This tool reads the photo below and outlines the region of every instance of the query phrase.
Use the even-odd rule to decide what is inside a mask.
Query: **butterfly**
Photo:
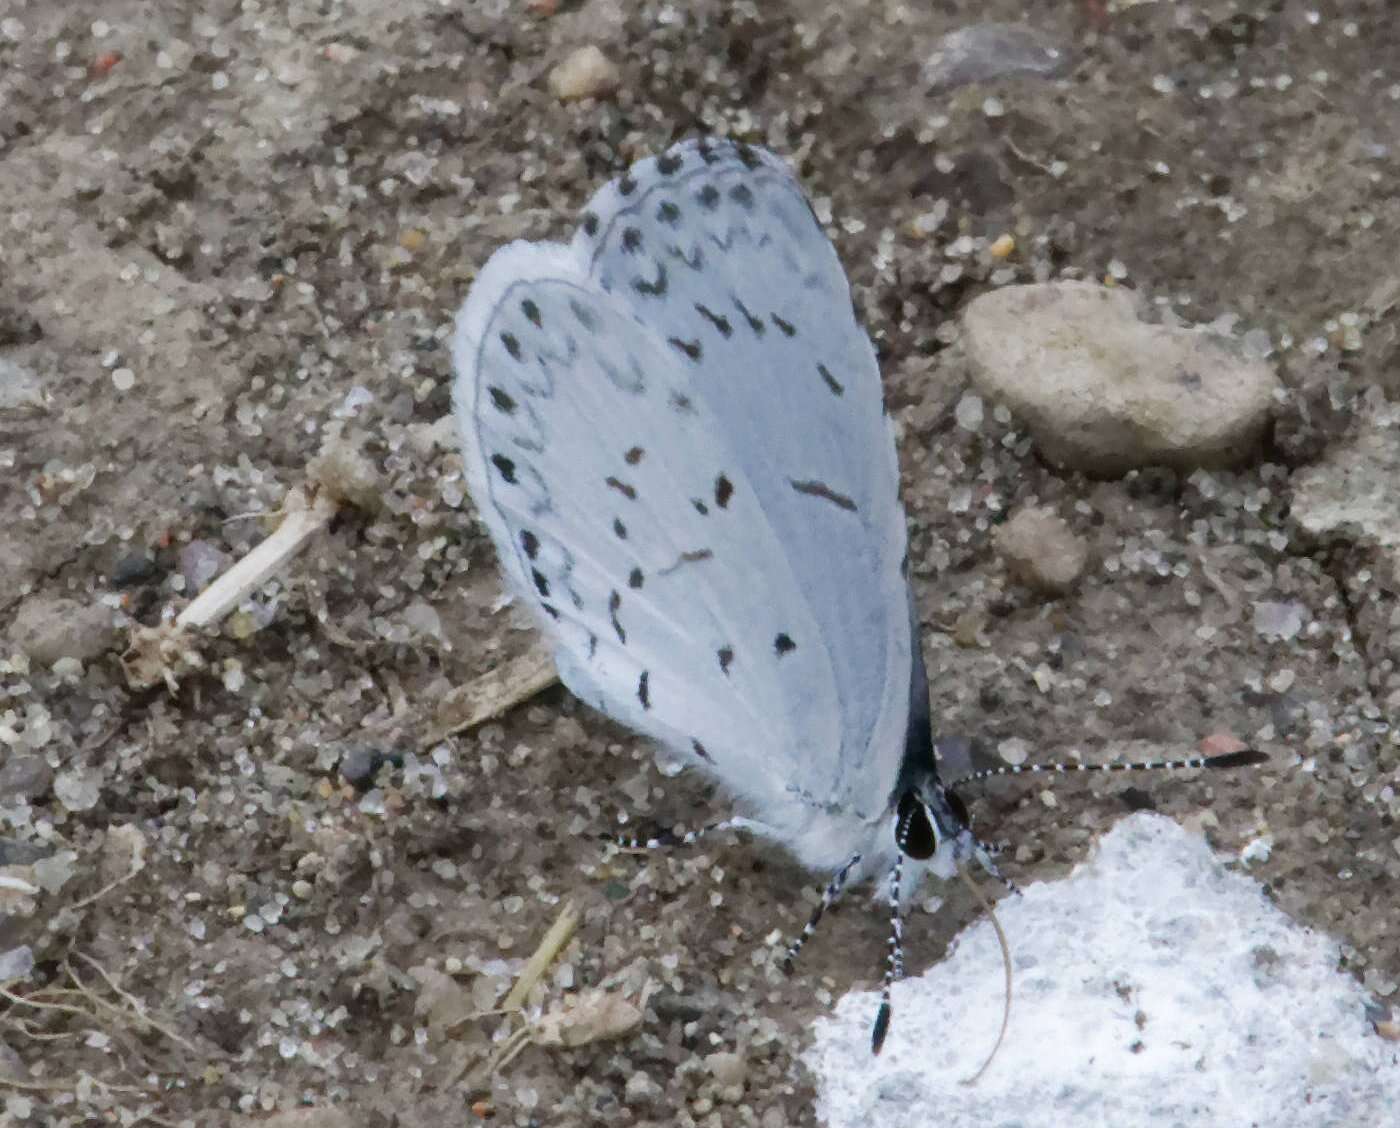
[[[512,242],[483,266],[456,320],[454,404],[469,487],[509,582],[534,608],[564,684],[581,700],[660,744],[723,787],[743,814],[731,821],[779,844],[809,869],[831,877],[819,906],[788,952],[788,965],[846,884],[874,877],[888,882],[892,937],[871,1047],[878,1053],[890,1025],[890,987],[902,970],[899,905],[903,892],[929,871],[947,879],[969,860],[1000,878],[992,853],[972,832],[965,804],[938,775],[928,687],[909,579],[908,542],[894,438],[874,349],[856,317],[846,276],[829,239],[793,175],[777,156],[741,142],[701,138],[641,161],[592,197],[569,244]]]

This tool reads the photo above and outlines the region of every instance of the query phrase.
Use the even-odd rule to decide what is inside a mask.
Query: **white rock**
[[[1258,601],[1253,604],[1253,624],[1256,632],[1265,638],[1286,641],[1292,640],[1302,631],[1305,621],[1305,607],[1296,601]]]
[[[32,951],[29,946],[21,946],[4,952],[0,952],[0,984],[13,982],[27,977],[34,967],[35,962]]]
[[[1117,476],[1142,465],[1164,464],[1183,469],[1236,464],[1256,451],[1269,419],[1279,382],[1273,370],[1259,359],[1250,359],[1229,339],[1197,331],[1143,323],[1136,316],[1133,297],[1125,291],[1075,281],[1006,287],[971,302],[962,319],[974,383],[986,395],[1005,403],[1025,422],[1042,453],[1056,464],[1101,476]]]
[[[996,531],[996,546],[1014,577],[1027,586],[1049,595],[1059,595],[1069,590],[1084,571],[1088,558],[1088,545],[1074,533],[1066,522],[1046,506],[1022,509]]]
[[[34,371],[0,356],[0,412],[29,408],[42,408],[46,405],[47,397],[43,383]]]
[[[80,812],[92,809],[98,802],[101,792],[101,778],[98,773],[87,769],[75,768],[75,769],[58,773],[54,781],[54,794],[66,809],[71,812]]]
[[[986,81],[1013,74],[1051,75],[1065,67],[1070,60],[1070,51],[1024,23],[983,23],[960,28],[942,37],[923,64],[922,79],[933,91],[944,91],[970,83]]]
[[[562,101],[601,97],[616,90],[620,82],[620,73],[617,67],[597,46],[589,45],[577,49],[551,71],[548,80],[551,92]]]
[[[963,395],[956,406],[954,412],[956,421],[961,428],[972,433],[979,431],[983,423],[985,415],[982,398],[970,392]]]
[[[831,1128],[956,1128],[1017,1123],[1073,1128],[1143,1125],[1213,1128],[1219,1125],[1379,1125],[1393,1122],[1400,1095],[1394,1046],[1375,1036],[1365,1014],[1370,994],[1340,965],[1338,942],[1287,918],[1249,876],[1227,870],[1203,840],[1162,816],[1131,815],[1102,839],[1093,857],[1065,881],[1033,884],[997,905],[1016,971],[1010,1026],[999,1055],[975,1087],[960,1083],[976,1071],[995,1041],[1002,1014],[1003,963],[991,924],[984,917],[961,934],[947,960],[894,987],[892,1024],[880,1057],[869,1054],[870,1025],[878,1008],[878,992],[851,992],[816,1027],[813,1048],[804,1056],[817,1086],[817,1119]]]
[[[742,1086],[746,1080],[747,1070],[745,1059],[740,1054],[729,1052],[716,1052],[705,1057],[705,1064],[710,1073],[721,1086]]]

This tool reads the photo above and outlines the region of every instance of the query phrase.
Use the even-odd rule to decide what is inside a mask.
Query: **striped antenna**
[[[604,838],[623,850],[655,850],[689,846],[704,838],[724,830],[741,828],[747,825],[743,819],[726,819],[686,832],[679,832],[670,828],[660,830],[649,837],[603,835]]]
[[[1066,774],[1080,772],[1114,772],[1193,769],[1227,769],[1268,763],[1268,755],[1252,748],[1213,756],[1171,760],[1136,762],[1115,762],[1104,764],[1067,763],[1006,765],[974,772],[945,783],[948,788],[998,777],[1025,774]]]

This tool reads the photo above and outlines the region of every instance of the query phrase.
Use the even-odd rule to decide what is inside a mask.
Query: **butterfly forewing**
[[[847,282],[831,247],[786,168],[766,153],[725,143],[694,143],[641,163],[595,196],[571,245],[515,244],[499,252],[481,273],[460,317],[453,351],[459,374],[456,397],[472,491],[510,578],[539,611],[567,686],[593,706],[691,756],[774,824],[796,823],[815,807],[865,821],[883,814],[898,768],[908,707],[911,635],[901,565],[905,537],[894,455],[873,351],[853,316]]]

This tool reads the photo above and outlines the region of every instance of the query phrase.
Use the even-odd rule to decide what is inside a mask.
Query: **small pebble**
[[[199,593],[222,571],[232,562],[232,558],[208,541],[197,539],[191,541],[182,548],[179,555],[179,570],[185,581],[185,595],[190,598]]]
[[[32,800],[48,794],[53,782],[53,771],[42,757],[35,755],[16,755],[12,753],[0,762],[0,797],[19,797]]]
[[[1023,584],[1046,595],[1054,596],[1064,594],[1072,588],[1084,571],[1089,556],[1087,543],[1075,534],[1066,522],[1047,507],[1022,509],[996,532],[996,546],[1014,577]]]
[[[83,603],[64,598],[47,598],[35,595],[22,602],[9,630],[9,643],[25,654],[35,665],[50,666],[61,657],[73,658],[86,663],[100,656],[115,644],[117,637],[110,609],[95,603]]]
[[[1063,69],[1071,59],[1070,52],[1053,40],[1026,24],[987,22],[961,27],[938,40],[922,67],[922,79],[932,92],[945,91],[974,82],[983,82],[1014,74],[1049,76]]]
[[[1354,439],[1330,452],[1322,462],[1299,471],[1293,478],[1292,518],[1304,532],[1322,541],[1348,540],[1372,543],[1387,548],[1400,547],[1400,428],[1386,426],[1367,418]]]
[[[157,566],[151,556],[144,552],[136,552],[125,555],[119,559],[113,567],[109,578],[113,586],[120,589],[137,585],[146,581],[156,574]]]
[[[663,1095],[661,1087],[647,1074],[639,1071],[632,1074],[628,1079],[625,1086],[624,1099],[628,1107],[646,1107],[657,1103]]]
[[[607,58],[597,46],[590,45],[577,49],[551,71],[548,81],[551,92],[558,98],[565,101],[602,97],[616,90],[620,82],[620,73],[616,65]]]
[[[979,431],[984,421],[985,414],[983,401],[980,396],[970,392],[963,395],[956,406],[954,413],[956,421],[961,428],[969,432],[975,433]]]
[[[340,768],[341,777],[348,783],[362,791],[371,787],[381,767],[387,762],[397,768],[402,767],[403,761],[402,756],[363,746],[357,746],[347,751],[341,761]]]
[[[55,796],[67,811],[80,812],[89,810],[96,806],[101,794],[101,779],[97,772],[76,768],[71,770],[61,772],[55,777],[53,790]]]
[[[0,984],[26,979],[34,967],[35,963],[32,951],[27,945],[0,952]]]
[[[1288,641],[1296,637],[1303,629],[1305,618],[1305,608],[1297,601],[1259,601],[1254,604],[1253,615],[1253,624],[1256,632],[1265,638],[1283,641]]]
[[[744,1085],[747,1075],[747,1063],[741,1055],[731,1052],[716,1052],[705,1057],[705,1065],[718,1084],[725,1087]]]

